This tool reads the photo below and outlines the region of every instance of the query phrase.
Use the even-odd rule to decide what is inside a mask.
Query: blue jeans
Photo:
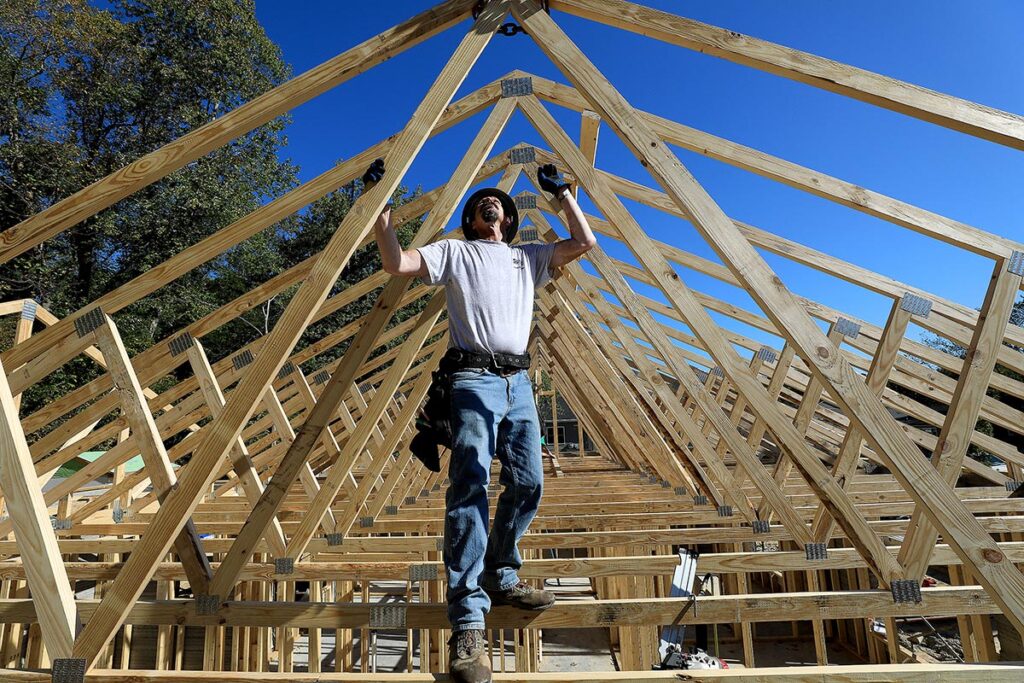
[[[490,609],[490,600],[484,589],[501,590],[516,585],[519,580],[517,573],[523,563],[516,544],[536,514],[541,497],[543,479],[538,418],[528,375],[524,370],[505,377],[483,370],[467,370],[454,373],[452,391],[452,421],[453,441],[449,472],[450,483],[446,496],[444,561],[447,569],[448,615],[453,631],[485,628],[484,618]],[[498,499],[493,528],[488,534],[488,489],[491,461],[496,454],[502,465],[499,481],[504,488]]]

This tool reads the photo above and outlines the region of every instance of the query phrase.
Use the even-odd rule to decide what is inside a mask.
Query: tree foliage
[[[254,16],[254,0],[108,0],[98,7],[85,0],[5,0],[0,5],[0,190],[0,230],[8,228],[154,150],[211,121],[288,79],[291,71]],[[33,298],[61,318],[146,272],[297,185],[297,167],[284,157],[288,117],[280,117],[213,151],[0,267],[0,300]],[[358,195],[360,183],[352,183],[202,265],[114,315],[130,354],[138,353],[322,249]],[[203,338],[213,361],[270,331],[294,290],[294,286]],[[26,392],[22,411],[29,413],[99,373],[94,363],[78,359]],[[336,286],[337,291],[380,268],[375,247],[358,251]],[[315,325],[309,335],[319,337],[367,312],[373,298],[364,298]],[[0,320],[0,348],[10,347],[13,319]],[[419,224],[415,220],[401,234],[405,241]]]

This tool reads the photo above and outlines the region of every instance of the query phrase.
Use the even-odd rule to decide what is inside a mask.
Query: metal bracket
[[[717,513],[719,517],[731,517],[733,514],[733,509],[731,505],[720,505],[717,509]]]
[[[113,504],[112,509],[112,518],[114,522],[118,524],[122,523],[126,515],[126,511],[122,508],[121,504],[120,499],[116,499]]]
[[[522,210],[537,209],[537,197],[533,194],[522,194],[515,197],[514,201],[517,209]]]
[[[389,516],[393,516],[398,514],[398,506],[394,505],[387,505],[384,509],[384,514]]]
[[[805,555],[807,560],[815,561],[818,560],[823,560],[827,559],[827,547],[825,543],[807,543],[805,546]]]
[[[279,380],[283,379],[289,375],[296,369],[294,365],[290,360],[283,365],[281,369],[278,373],[277,378]]]
[[[196,615],[213,615],[217,613],[220,607],[220,595],[198,595],[195,600]]]
[[[693,501],[694,505],[708,505],[708,499],[706,495],[698,494],[693,497]]]
[[[252,363],[254,359],[253,355],[250,350],[244,350],[232,358],[232,363],[235,370],[239,370]]]
[[[895,603],[921,603],[922,599],[920,583],[916,580],[912,579],[892,579],[890,586],[891,592]]]
[[[525,35],[529,35],[527,31],[521,26],[513,22],[507,22],[498,27],[495,33],[509,37],[513,36],[518,33],[522,33]]]
[[[328,382],[330,378],[330,373],[325,370],[323,370],[314,375],[313,380],[314,384],[324,384]]]
[[[104,321],[104,315],[102,308],[98,307],[91,310],[74,320],[74,325],[79,338],[84,337],[102,325]]]
[[[914,315],[927,318],[932,307],[932,301],[926,298],[907,292],[901,299],[900,308]]]
[[[770,525],[769,521],[765,520],[753,520],[751,524],[754,534],[764,534],[769,533],[770,529]]]
[[[170,341],[168,345],[171,357],[175,357],[185,352],[194,345],[194,339],[190,333],[184,332]]]
[[[67,530],[72,528],[72,520],[65,518],[55,518],[51,518],[51,525],[54,530]]]
[[[533,228],[526,228],[520,230],[518,234],[520,242],[535,242],[540,241],[538,231]]]
[[[370,607],[369,624],[369,628],[376,629],[406,629],[406,605],[402,604],[375,604]]]
[[[432,580],[438,579],[438,566],[435,562],[431,564],[420,564],[410,565],[409,570],[409,581]]]
[[[1010,257],[1007,265],[1007,269],[1010,273],[1024,276],[1024,252],[1020,251],[1013,251]]]
[[[530,146],[523,146],[521,147],[517,147],[510,150],[510,161],[515,164],[536,163],[536,151],[534,147]]]
[[[344,538],[344,534],[340,533],[329,533],[324,536],[328,546],[340,546],[343,542]]]
[[[837,320],[834,326],[835,331],[840,334],[851,339],[855,339],[860,334],[860,325],[844,318],[840,317]]]
[[[274,558],[275,573],[284,575],[293,574],[294,572],[294,558],[289,557]]]
[[[775,351],[767,347],[761,347],[757,353],[758,357],[767,363],[771,363],[775,361],[777,357],[777,355]]]
[[[86,658],[57,658],[52,661],[51,670],[51,679],[52,683],[82,683],[85,678],[87,663]]]
[[[524,96],[533,94],[532,77],[521,77],[517,78],[501,79],[501,98]]]
[[[361,528],[368,528],[373,527],[374,523],[374,516],[364,516],[359,519],[359,524]]]
[[[38,303],[34,300],[30,299],[26,299],[23,304],[21,315],[21,319],[30,321],[34,321],[37,315]]]

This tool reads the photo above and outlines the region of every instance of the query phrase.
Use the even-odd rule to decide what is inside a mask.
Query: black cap
[[[518,210],[513,199],[509,195],[497,188],[484,188],[472,194],[464,205],[462,216],[462,229],[466,239],[471,241],[479,238],[474,232],[471,226],[474,218],[473,212],[476,205],[480,199],[489,196],[497,197],[502,205],[505,216],[512,219],[511,225],[507,230],[503,230],[503,241],[510,244],[519,230],[519,217]]]

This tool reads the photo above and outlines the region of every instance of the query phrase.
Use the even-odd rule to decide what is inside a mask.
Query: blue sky
[[[555,11],[554,18],[632,105],[998,234],[1024,242],[1024,153],[805,85]],[[751,0],[644,0],[645,4],[1018,114],[1024,112],[1024,43],[1018,37],[1024,22],[1024,1],[999,0],[965,3],[952,0],[755,1]],[[696,154],[676,149],[681,160],[730,216],[967,305],[979,306],[992,268],[991,262],[905,229]],[[285,154],[300,166],[303,181],[402,128],[469,26],[468,21],[380,65],[293,111]],[[434,4],[431,0],[405,0],[387,3],[257,0],[257,17],[298,74]],[[792,290],[882,326],[891,300],[766,253],[766,258]],[[528,36],[495,37],[461,88],[459,97],[517,68],[568,84]],[[405,185],[433,188],[446,181],[486,116],[486,111],[429,141],[405,178]],[[626,202],[651,236],[713,260],[719,260],[688,223]],[[653,187],[655,183],[608,127],[601,126],[597,166]],[[744,292],[686,270],[680,273],[694,288],[756,311]],[[546,146],[522,114],[516,114],[494,148],[499,151],[521,141]],[[574,138],[578,135],[579,115],[550,105],[549,110]],[[606,239],[602,243],[613,256],[633,261],[623,246]],[[732,323],[731,328],[777,346],[779,341]],[[522,179],[514,191],[533,188]],[[638,284],[637,290],[658,299],[649,289]]]

